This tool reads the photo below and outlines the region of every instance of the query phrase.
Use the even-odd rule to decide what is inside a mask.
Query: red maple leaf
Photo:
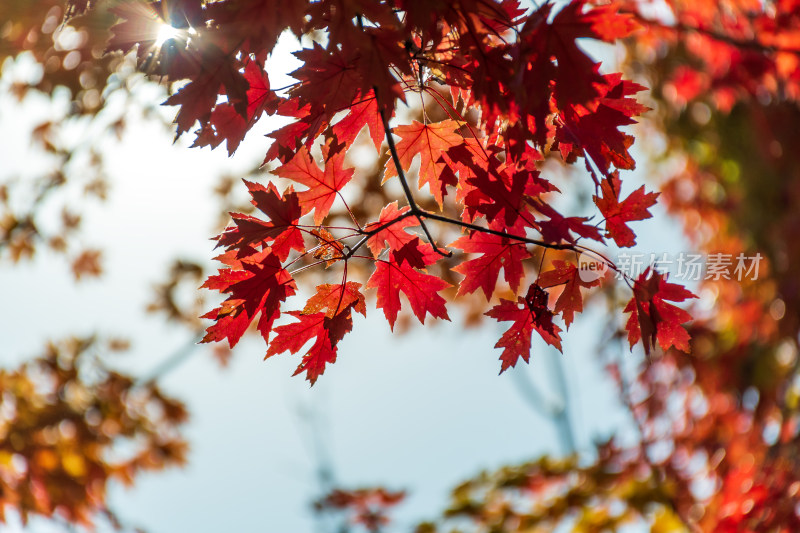
[[[499,321],[509,321],[514,322],[496,344],[494,348],[504,348],[500,358],[502,362],[500,373],[516,365],[520,356],[528,364],[530,356],[532,331],[536,330],[547,343],[561,350],[560,328],[553,323],[553,314],[547,307],[548,294],[539,285],[531,284],[526,297],[518,297],[517,302],[504,299],[485,314]]]
[[[236,251],[232,251],[217,258],[232,267],[219,270],[218,274],[209,277],[201,287],[229,294],[228,298],[219,307],[202,317],[216,320],[208,329],[202,342],[220,341],[227,338],[231,348],[237,343],[257,314],[261,314],[257,328],[267,342],[273,324],[280,314],[280,303],[296,293],[296,285],[290,274],[281,266],[281,262],[271,249],[267,248],[260,252],[253,249],[244,248],[239,251],[251,252],[241,259],[236,259]]]
[[[230,54],[212,42],[202,41],[202,47],[181,52],[173,61],[180,59],[185,66],[172,68],[175,72],[180,73],[178,79],[191,78],[179,91],[169,97],[162,105],[179,105],[180,107],[175,119],[178,136],[189,130],[197,120],[203,127],[209,123],[212,111],[220,94],[227,96],[227,103],[243,117],[247,115],[249,82],[240,70],[240,64],[230,59]]]
[[[441,160],[442,154],[452,147],[464,144],[464,138],[455,132],[461,127],[460,123],[453,120],[446,120],[436,123],[424,124],[414,120],[410,125],[397,126],[392,131],[402,139],[395,145],[401,165],[407,170],[416,155],[420,155],[419,184],[420,190],[427,183],[431,193],[441,208],[446,190],[446,185],[455,185],[456,181],[443,179],[448,175],[444,172],[447,163]],[[390,158],[386,164],[384,181],[397,175],[397,169]]]
[[[582,18],[583,22],[588,23],[593,34],[592,36],[607,42],[612,43],[619,39],[627,37],[636,31],[643,28],[636,20],[634,14],[621,12],[619,2],[611,2],[605,5],[593,5],[591,9]]]
[[[326,313],[304,314],[298,311],[291,311],[287,313],[299,319],[299,322],[279,326],[275,328],[276,335],[270,344],[266,357],[287,351],[293,354],[298,353],[309,340],[316,339],[298,366],[294,374],[297,375],[302,372],[306,372],[306,377],[313,385],[317,379],[324,371],[327,364],[336,362],[337,349],[330,337],[329,331],[326,327]]]
[[[554,91],[559,108],[563,109],[572,104],[583,104],[597,97],[604,81],[597,71],[598,65],[577,46],[577,38],[593,38],[611,42],[625,37],[639,27],[630,14],[619,13],[617,6],[591,6],[587,0],[574,0],[566,5],[548,22],[554,4],[546,3],[532,14],[521,31],[526,49],[537,55],[534,60],[537,68],[531,69],[529,77],[539,74],[547,84],[552,76],[554,83]],[[556,63],[548,65],[552,57]],[[540,75],[547,72],[549,76]],[[537,85],[541,86],[542,80]]]
[[[281,261],[285,261],[292,249],[302,252],[305,248],[302,234],[297,226],[301,213],[301,209],[297,195],[290,187],[282,197],[273,183],[269,183],[268,188],[256,183],[245,181],[251,195],[253,205],[268,217],[270,221],[266,222],[252,216],[235,213],[231,215],[236,226],[228,228],[217,238],[219,245],[231,248],[259,245],[265,242],[272,242],[272,250]]]
[[[345,285],[339,284],[324,284],[316,287],[317,291],[308,301],[303,311],[304,314],[312,314],[325,310],[325,317],[332,318],[341,313],[349,312],[350,308],[366,316],[365,296],[360,292],[361,283],[347,281]]]
[[[522,261],[530,256],[524,243],[514,242],[507,238],[473,231],[467,236],[463,236],[449,246],[459,248],[468,253],[482,253],[481,257],[465,261],[452,269],[466,277],[460,284],[457,295],[469,294],[481,287],[488,301],[494,291],[501,267],[504,271],[504,277],[515,294],[518,290],[520,282],[524,276]]]
[[[312,48],[306,48],[294,53],[304,64],[290,75],[302,83],[290,91],[291,97],[297,100],[300,107],[309,106],[311,115],[324,117],[324,122],[329,122],[337,112],[348,109],[358,99],[359,89],[362,84],[361,76],[353,66],[358,57],[357,51],[340,49],[333,47],[324,48],[315,42]]]
[[[277,129],[266,135],[274,140],[267,152],[263,164],[269,163],[276,159],[283,163],[289,162],[303,145],[309,149],[320,130],[326,125],[322,117],[310,114],[311,105],[301,106],[297,99],[291,98],[282,102],[278,108],[277,114],[287,117],[291,117],[294,119],[284,126]]]
[[[264,112],[271,114],[276,111],[280,100],[271,89],[267,73],[257,61],[249,61],[245,67],[244,76],[248,83],[249,87],[246,93],[247,97],[247,119],[259,118]]]
[[[519,58],[518,62],[510,64],[511,74],[496,73],[500,78],[511,81],[515,107],[510,110],[512,129],[524,129],[527,137],[542,147],[552,135],[548,120],[555,108],[562,110],[578,105],[593,109],[597,100],[602,94],[606,81],[599,73],[599,64],[578,47],[577,40],[583,38],[601,39],[610,42],[626,36],[637,27],[631,15],[618,13],[616,6],[595,6],[584,0],[576,0],[566,4],[555,16],[551,16],[554,3],[545,3],[530,15],[521,29],[518,48],[506,53],[503,57]],[[492,98],[492,103],[501,108],[506,105],[507,94],[504,90]],[[511,112],[520,112],[522,120],[516,121],[517,114]]]
[[[325,284],[317,287],[317,293],[309,299],[303,312],[293,311],[287,313],[298,318],[299,322],[275,327],[276,336],[270,344],[266,357],[287,351],[293,354],[299,352],[308,341],[315,339],[293,375],[306,371],[306,378],[313,384],[324,371],[327,364],[336,362],[337,344],[352,328],[352,310],[366,316],[365,298],[359,290],[361,284],[347,281],[345,284]]]
[[[361,94],[367,94],[374,89],[379,110],[388,115],[393,112],[396,100],[405,102],[405,95],[401,84],[395,74],[410,76],[414,74],[404,43],[405,35],[389,25],[379,28],[365,27],[358,37],[358,44],[357,51],[359,58],[352,67],[359,71],[362,79]]]
[[[351,145],[365,126],[368,126],[370,135],[376,150],[380,150],[384,137],[384,130],[382,120],[378,110],[376,97],[370,96],[359,102],[351,105],[348,114],[333,126],[333,132],[339,141],[343,143],[347,146]]]
[[[691,315],[684,310],[665,301],[681,302],[696,296],[680,285],[666,282],[666,275],[651,271],[648,267],[634,283],[634,295],[623,311],[632,313],[626,325],[631,349],[641,338],[646,355],[650,355],[651,347],[657,343],[664,351],[673,346],[681,351],[688,352],[690,336],[686,329],[681,324],[691,320]]]
[[[600,87],[600,96],[596,101],[597,105],[587,107],[580,105],[567,106],[558,118],[555,140],[565,161],[571,161],[580,155],[587,154],[604,173],[609,171],[611,164],[618,169],[634,169],[635,163],[628,150],[633,143],[633,137],[623,133],[617,128],[637,122],[632,117],[640,115],[650,109],[629,97],[646,88],[623,79],[619,73],[604,77],[606,84]]]
[[[220,84],[213,76],[206,75],[189,82],[165,101],[163,105],[176,105],[180,107],[175,119],[178,135],[188,131],[196,121],[207,122],[211,115],[212,109],[216,103]]]
[[[217,146],[225,139],[229,155],[233,154],[248,132],[264,113],[273,114],[277,110],[280,99],[271,91],[267,74],[256,61],[249,61],[244,72],[244,77],[249,85],[246,95],[247,101],[246,116],[243,116],[235,106],[228,103],[217,104],[211,113],[209,123],[198,133],[198,137],[192,146]]]
[[[529,195],[535,196],[557,189],[540,177],[533,161],[517,162],[509,160],[502,162],[498,157],[504,155],[502,146],[495,143],[503,141],[498,137],[491,142],[482,142],[475,139],[466,139],[463,144],[451,148],[442,156],[451,170],[458,173],[458,185],[457,200],[463,202],[465,206],[463,218],[469,222],[479,215],[486,217],[492,227],[501,230],[511,230],[520,223],[530,227],[536,227],[528,210]]]
[[[543,288],[565,285],[556,302],[554,311],[561,314],[568,329],[573,320],[574,314],[583,311],[583,300],[580,289],[582,287],[589,288],[600,284],[599,279],[586,282],[581,279],[579,270],[574,264],[559,260],[553,262],[554,269],[539,274],[538,284]]]
[[[427,312],[436,318],[441,318],[449,320],[445,305],[446,301],[438,293],[451,285],[436,276],[421,272],[413,268],[406,262],[400,263],[392,253],[390,261],[378,260],[375,271],[367,282],[366,288],[377,288],[377,307],[383,309],[385,316],[393,329],[400,307],[400,291],[405,294],[416,317],[423,323]]]
[[[628,222],[646,219],[652,216],[648,209],[656,203],[659,193],[645,193],[644,185],[632,193],[623,202],[619,201],[621,183],[616,172],[601,181],[602,197],[595,196],[594,201],[606,220],[606,236],[613,238],[617,245],[621,247],[631,247],[635,245],[635,233],[627,226]]]
[[[385,248],[387,243],[390,249],[394,251],[399,249],[417,237],[415,235],[404,230],[407,228],[419,225],[419,223],[415,217],[411,216],[407,216],[400,220],[398,218],[410,211],[408,206],[398,209],[397,202],[392,202],[383,208],[378,221],[368,224],[364,230],[368,232],[384,227],[368,238],[367,244],[376,259]],[[391,223],[394,220],[398,221]]]
[[[393,256],[399,264],[406,262],[410,267],[421,269],[438,261],[442,256],[436,252],[430,244],[426,243],[422,243],[418,237],[415,237],[398,249],[393,251]]]
[[[600,242],[604,242],[599,230],[596,226],[586,224],[590,220],[585,217],[566,217],[562,215],[554,209],[548,203],[537,198],[528,201],[534,208],[542,214],[549,217],[549,220],[538,219],[537,222],[542,237],[546,242],[555,243],[567,242],[575,244],[577,239],[570,233],[574,233],[582,237],[592,239]]]
[[[369,122],[376,147],[380,146],[378,139],[383,137],[383,128],[379,113],[393,114],[395,98],[404,99],[403,92],[400,84],[393,74],[391,67],[402,73],[411,74],[408,58],[400,44],[404,38],[393,32],[389,25],[377,33],[370,28],[359,31],[359,39],[347,46],[338,47],[334,46],[322,47],[315,44],[313,48],[300,50],[295,55],[305,63],[291,75],[302,82],[289,91],[290,103],[278,110],[281,115],[294,117],[298,120],[269,135],[277,140],[267,153],[265,163],[278,156],[285,161],[285,156],[282,151],[304,143],[308,149],[315,139],[327,126],[338,112],[343,111],[372,98],[374,102],[363,107],[377,112],[371,117],[358,110],[346,120],[334,133],[343,135],[339,140],[348,146],[364,125]],[[334,11],[339,14],[342,6],[337,6]]]
[[[520,221],[531,223],[528,217],[529,213],[524,193],[528,186],[529,179],[526,174],[519,172],[501,172],[493,166],[489,166],[492,172],[476,169],[474,177],[467,179],[467,183],[474,188],[465,197],[466,211],[478,212],[489,220],[493,221],[493,225],[504,224],[501,229],[512,228]],[[503,213],[502,219],[499,213]]]
[[[292,180],[308,187],[308,190],[300,191],[298,195],[303,214],[307,214],[314,209],[314,220],[316,225],[320,225],[329,212],[332,205],[339,191],[353,178],[353,168],[343,168],[345,152],[343,150],[329,151],[325,163],[325,171],[321,170],[309,153],[307,149],[303,146],[289,162],[276,169],[274,173],[278,176]]]

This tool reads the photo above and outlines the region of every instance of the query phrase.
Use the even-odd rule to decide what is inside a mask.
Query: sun
[[[167,40],[179,37],[181,34],[181,30],[167,23],[163,23],[159,25],[156,41],[156,46],[160,46],[164,44]]]

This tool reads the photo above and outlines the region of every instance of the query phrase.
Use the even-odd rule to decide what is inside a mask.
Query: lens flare
[[[159,26],[156,42],[156,46],[160,46],[164,44],[167,40],[179,37],[181,33],[181,30],[170,25],[171,24],[163,23]]]

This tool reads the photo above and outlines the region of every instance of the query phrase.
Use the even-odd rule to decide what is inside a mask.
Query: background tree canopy
[[[49,0],[0,5],[0,117],[6,166],[0,172],[0,258],[7,273],[6,338],[22,330],[27,301],[11,288],[14,273],[63,255],[76,283],[114,275],[81,219],[94,216],[119,186],[119,159],[149,175],[169,167],[170,154],[154,142],[125,151],[131,129],[145,126],[176,133],[176,144],[194,150],[205,187],[213,181],[213,202],[194,238],[214,237],[218,250],[188,259],[174,236],[207,192],[191,184],[167,192],[156,179],[145,195],[126,197],[124,204],[157,230],[141,240],[132,239],[125,268],[158,270],[147,309],[191,341],[146,372],[114,357],[129,343],[101,331],[49,342],[37,358],[4,357],[0,371],[0,522],[35,519],[61,527],[135,527],[108,503],[115,483],[137,484],[141,474],[187,463],[187,408],[160,383],[203,343],[224,367],[245,335],[259,338],[268,371],[285,364],[312,384],[328,381],[359,338],[373,340],[359,315],[382,316],[393,331],[454,319],[451,328],[494,327],[499,373],[512,372],[520,393],[555,426],[562,450],[525,463],[488,470],[455,487],[448,507],[427,522],[393,524],[389,516],[414,490],[342,485],[331,474],[326,440],[313,431],[306,442],[316,450],[318,488],[308,494],[322,530],[519,531],[648,529],[652,531],[794,531],[800,528],[798,440],[799,249],[795,243],[800,158],[800,1],[552,1],[530,6],[512,0],[448,2],[329,0],[311,3],[240,0],[111,1]],[[602,309],[602,335],[590,358],[605,374],[593,376],[613,389],[627,420],[583,446],[577,400],[569,390],[570,340],[585,310]],[[518,363],[545,357],[548,345],[561,351],[548,374],[559,399],[527,380]],[[638,248],[647,226],[665,240],[667,216],[683,227],[689,251]],[[125,295],[111,290],[107,307],[81,317],[94,330]],[[148,222],[148,209],[166,197],[175,219]],[[177,251],[168,264],[148,264],[148,246]],[[224,143],[229,158],[222,172],[202,160]],[[487,391],[476,388],[459,391],[479,403]],[[649,173],[645,186],[636,182],[636,161]],[[37,320],[58,322],[60,318],[38,308]],[[509,416],[504,430],[513,434],[522,422]],[[448,392],[447,374],[432,376]]]

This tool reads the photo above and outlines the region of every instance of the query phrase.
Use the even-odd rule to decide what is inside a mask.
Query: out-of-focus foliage
[[[508,468],[470,480],[454,491],[452,503],[440,523],[420,526],[419,531],[551,531],[557,522],[575,531],[616,530],[632,520],[654,531],[789,532],[800,529],[799,378],[798,339],[800,328],[800,246],[798,242],[800,187],[800,3],[795,1],[696,1],[624,2],[648,31],[627,41],[627,70],[651,88],[654,110],[643,125],[640,138],[651,139],[653,166],[662,181],[662,195],[671,213],[681,221],[690,240],[705,254],[763,255],[757,279],[737,280],[731,265],[701,284],[701,296],[709,302],[690,328],[691,348],[689,355],[673,350],[642,363],[633,373],[612,342],[605,346],[607,366],[640,433],[635,448],[612,444],[600,447],[590,462],[542,460],[535,464]]]
[[[615,531],[621,527],[648,524],[655,533],[686,531],[671,506],[675,488],[668,478],[660,478],[637,450],[623,450],[610,443],[597,446],[595,463],[584,466],[576,455],[561,459],[543,458],[531,463],[505,467],[492,473],[485,472],[453,489],[451,503],[444,512],[445,524],[425,523],[417,526],[416,533],[433,533],[446,531],[525,532],[535,533],[553,531],[561,524],[570,524],[572,531],[584,533],[600,531]]]
[[[800,500],[800,462],[798,458],[798,343],[800,328],[800,245],[795,237],[800,226],[800,129],[800,1],[676,2],[674,8],[675,28],[663,27],[652,32],[653,42],[630,43],[630,68],[644,75],[654,88],[652,95],[658,104],[652,127],[663,131],[666,141],[663,153],[664,197],[669,209],[683,222],[687,235],[703,252],[764,255],[758,280],[739,281],[733,277],[706,281],[703,287],[715,302],[705,319],[692,326],[693,341],[691,356],[673,353],[642,371],[637,381],[639,391],[654,391],[636,405],[636,412],[645,423],[645,442],[665,444],[671,453],[664,470],[685,486],[686,497],[680,504],[683,516],[694,519],[706,531],[793,531],[800,528],[797,505]],[[698,497],[696,487],[699,474],[714,488],[710,497]],[[672,397],[682,398],[679,411]]]
[[[41,246],[67,256],[76,280],[102,273],[102,251],[80,245],[81,211],[88,199],[105,200],[109,189],[101,142],[122,136],[131,107],[153,118],[154,103],[139,105],[130,89],[143,80],[121,56],[104,55],[109,24],[116,18],[106,10],[65,14],[65,1],[46,0],[34,2],[11,1],[0,3],[0,129],[31,141],[28,147],[0,170],[0,260],[18,261],[31,258]],[[10,510],[26,520],[38,515],[87,526],[102,518],[119,525],[105,498],[111,481],[132,484],[140,472],[161,470],[185,462],[186,445],[179,432],[188,415],[181,403],[162,393],[155,381],[141,382],[108,366],[117,352],[126,349],[126,342],[104,341],[93,338],[73,338],[49,344],[43,354],[16,368],[0,368],[0,523]],[[51,109],[40,123],[28,118],[23,110]],[[52,213],[60,213],[54,225]]]
[[[114,19],[114,15],[105,10],[93,10],[65,21],[65,2],[61,0],[43,0],[35,2],[4,2],[0,8],[0,63],[26,52],[43,69],[37,81],[16,84],[14,91],[20,98],[33,89],[51,96],[59,87],[66,88],[74,98],[74,114],[95,114],[103,104],[103,92],[109,75],[114,72],[121,61],[121,57],[105,55],[105,42],[108,32],[107,27]]]
[[[116,17],[105,9],[93,10],[65,20],[65,1],[44,0],[35,2],[11,1],[0,3],[0,95],[0,127],[30,141],[27,151],[16,155],[28,164],[22,166],[8,165],[0,171],[0,260],[18,261],[31,258],[41,246],[67,256],[76,279],[100,275],[102,271],[101,252],[78,243],[83,203],[91,199],[105,201],[109,186],[101,143],[110,138],[121,138],[132,109],[154,118],[154,105],[138,102],[129,90],[143,80],[123,57],[104,54],[109,25]],[[39,123],[19,111],[35,109],[36,105],[54,110]],[[46,213],[61,211],[60,223],[53,223]]]
[[[380,487],[345,490],[340,488],[333,489],[315,502],[314,507],[316,513],[335,513],[343,515],[348,524],[359,527],[370,533],[377,533],[385,528],[390,522],[388,512],[395,506],[401,503],[405,497],[405,491],[391,491]]]
[[[114,513],[105,505],[109,481],[116,480],[130,485],[140,472],[184,464],[187,445],[180,436],[181,425],[187,420],[187,413],[181,403],[163,394],[154,382],[138,383],[136,379],[106,367],[107,352],[125,349],[126,343],[119,341],[101,341],[95,338],[72,338],[48,345],[42,355],[13,370],[0,370],[0,521],[4,521],[6,511],[13,508],[25,521],[32,515],[61,518],[73,524],[90,525],[100,514],[114,520]]]

